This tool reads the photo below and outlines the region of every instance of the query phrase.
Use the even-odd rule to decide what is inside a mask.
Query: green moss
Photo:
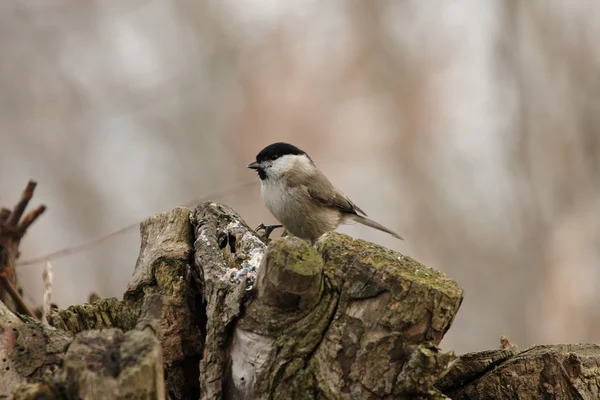
[[[64,310],[53,310],[48,319],[50,324],[55,327],[75,334],[88,329],[97,329],[111,327],[117,327],[124,330],[129,330],[134,328],[139,310],[130,308],[117,299],[113,298],[107,298],[96,301],[92,304],[87,304],[71,306]]]
[[[462,291],[454,281],[450,279],[442,272],[426,266],[405,255],[365,241],[357,240],[342,234],[332,232],[323,236],[318,242],[317,247],[327,264],[335,265],[337,269],[357,264],[367,267],[371,265],[375,270],[398,276],[400,280],[424,285],[451,296],[455,295],[457,291]]]
[[[162,294],[174,298],[178,298],[185,303],[189,287],[184,280],[187,262],[181,259],[161,258],[154,262],[154,274],[157,285]]]
[[[276,264],[283,265],[288,269],[299,275],[315,275],[315,270],[319,270],[323,262],[321,257],[318,252],[305,241],[295,238],[282,238],[272,242],[269,246],[270,256],[278,258],[275,262]]]

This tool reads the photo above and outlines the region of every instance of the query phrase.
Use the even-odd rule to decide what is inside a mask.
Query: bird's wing
[[[316,202],[320,204],[331,208],[335,208],[339,210],[344,213],[353,214],[360,213],[366,215],[363,211],[350,200],[341,193],[328,193],[326,194],[321,191],[312,189],[307,189],[310,197]]]
[[[366,213],[355,204],[346,196],[332,185],[325,175],[320,172],[305,175],[302,179],[301,185],[305,187],[310,198],[317,203],[324,206],[337,209],[343,213],[354,214],[360,213],[366,216]]]

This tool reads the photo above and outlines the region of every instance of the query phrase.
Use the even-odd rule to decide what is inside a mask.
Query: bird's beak
[[[255,161],[251,163],[247,166],[247,168],[256,170],[260,168],[259,164]]]

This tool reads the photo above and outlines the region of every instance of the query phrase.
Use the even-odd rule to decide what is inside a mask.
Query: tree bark
[[[18,398],[35,398],[38,388],[40,394],[53,393],[52,398],[117,399],[123,398],[162,399],[166,397],[177,399],[199,398],[198,370],[203,348],[202,315],[199,290],[192,278],[192,228],[190,222],[190,209],[178,208],[149,218],[141,224],[142,243],[134,274],[122,301],[115,299],[101,299],[90,304],[73,306],[65,310],[53,310],[48,319],[52,327],[44,327],[34,320],[0,312],[0,330],[4,347],[0,347],[0,356],[7,361],[10,371],[14,366],[14,373],[0,375],[0,396],[9,394],[12,388]],[[57,359],[56,363],[48,363],[50,354]],[[43,384],[36,384],[35,379],[45,379]],[[50,369],[57,369],[52,373],[46,373]]]
[[[283,238],[271,243],[267,249],[234,211],[212,202],[195,209],[196,233],[196,264],[203,279],[207,316],[206,356],[201,365],[202,399],[380,398],[423,395],[432,398],[443,398],[431,385],[451,359],[450,355],[440,353],[435,347],[449,328],[462,300],[462,290],[442,273],[426,267],[407,257],[375,245],[331,232],[320,239],[316,250],[297,238]],[[420,377],[409,378],[408,370],[420,371]]]
[[[286,237],[268,243],[249,228],[235,211],[223,205],[207,202],[192,211],[181,207],[149,218],[141,226],[142,245],[134,273],[123,300],[105,299],[50,312],[48,327],[28,317],[14,315],[0,302],[0,398],[11,396],[16,399],[165,399],[441,399],[552,398],[579,399],[598,398],[600,348],[594,345],[542,346],[519,353],[511,349],[465,355],[456,360],[452,353],[443,353],[436,347],[450,327],[463,299],[463,292],[454,281],[408,257],[373,244],[334,233],[325,234],[314,247],[296,238]]]
[[[438,388],[455,400],[490,400],[510,398],[529,399],[592,400],[600,399],[600,344],[560,344],[535,346],[519,353],[513,350],[488,351],[463,355],[445,374],[437,383]]]

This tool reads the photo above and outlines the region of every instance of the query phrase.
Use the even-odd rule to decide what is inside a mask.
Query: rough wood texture
[[[272,242],[266,255],[264,245],[232,209],[213,203],[204,203],[193,212],[196,226],[195,259],[202,277],[207,313],[206,356],[201,365],[202,399],[215,399],[378,398],[422,395],[431,398],[444,398],[431,385],[452,357],[438,352],[435,346],[449,328],[462,300],[462,290],[442,273],[426,267],[409,258],[375,245],[337,234],[328,234],[319,241],[318,251],[296,238],[285,238]],[[247,291],[254,276],[252,268],[258,261],[260,265],[255,290]],[[408,377],[411,371],[419,371],[411,381]]]
[[[436,382],[436,387],[445,392],[449,392],[464,386],[465,382],[470,382],[474,381],[486,373],[518,353],[515,349],[498,349],[461,355],[442,375]]]
[[[451,325],[462,300],[463,291],[448,277],[403,255],[335,232],[323,236],[314,248],[297,238],[287,237],[271,242],[268,247],[231,208],[207,201],[192,211],[181,207],[149,218],[141,226],[142,245],[134,273],[123,300],[107,299],[50,313],[50,326],[43,326],[31,318],[17,316],[0,302],[0,398],[31,399],[164,399],[446,399],[501,399],[506,398],[599,399],[600,347],[595,345],[539,346],[520,353],[512,348],[461,356],[455,363],[453,354],[440,352],[437,345]]]
[[[55,400],[61,398],[62,394],[55,386],[46,382],[34,381],[32,382],[28,382],[21,385],[13,392],[13,400]]]
[[[229,364],[228,349],[232,339],[232,324],[239,315],[247,291],[253,283],[266,246],[245,223],[237,213],[229,207],[207,201],[194,210],[193,222],[195,226],[195,263],[201,284],[207,319],[206,328],[205,356],[200,365],[200,379],[203,399],[223,399],[225,371]]]
[[[120,301],[114,298],[101,299],[91,304],[87,304],[71,306],[64,310],[55,309],[51,310],[48,320],[49,324],[57,328],[76,334],[85,330],[94,329],[109,328],[113,327],[125,330],[130,330],[134,328],[136,323],[139,312],[135,307],[131,307],[128,303]]]
[[[132,280],[122,302],[115,299],[102,299],[89,304],[70,307],[66,310],[52,310],[49,320],[56,334],[43,337],[49,344],[55,344],[62,334],[69,340],[58,352],[61,360],[74,333],[78,335],[66,355],[84,353],[82,363],[97,358],[109,347],[116,360],[110,370],[110,358],[95,366],[97,372],[91,371],[89,365],[77,364],[77,355],[66,360],[60,373],[56,373],[55,379],[43,385],[26,383],[17,388],[15,395],[25,399],[39,388],[41,397],[48,390],[61,394],[54,398],[164,398],[165,394],[174,399],[191,399],[199,397],[199,363],[203,348],[203,315],[198,288],[191,276],[193,235],[189,209],[179,208],[146,219],[141,226],[142,245]],[[42,377],[42,369],[34,363],[51,364],[48,354],[33,354],[21,359],[10,353],[7,358],[14,362],[29,360],[30,365],[16,369],[14,376],[5,379],[11,383],[3,387],[10,388],[30,377]],[[0,320],[1,343],[14,343],[12,331],[6,329],[8,323],[17,324],[16,337],[22,340],[32,336],[21,333],[38,327],[32,320],[22,321],[7,310],[7,322]],[[159,352],[151,349],[148,335],[157,338]],[[115,327],[130,331],[123,335],[120,330],[94,330],[92,329]],[[103,380],[103,374],[114,377],[112,381]],[[153,369],[155,365],[160,365],[160,376]],[[147,354],[144,359],[133,356]],[[30,352],[25,346],[24,354]],[[138,347],[145,343],[147,347]]]
[[[300,307],[294,310],[279,306],[279,315],[259,312],[266,309],[262,305],[254,312],[254,302],[248,306],[246,315],[239,324],[242,329],[274,339],[274,346],[258,375],[254,389],[255,398],[296,399],[300,398],[363,399],[415,397],[444,398],[431,385],[451,359],[452,355],[440,353],[435,347],[449,327],[462,301],[462,290],[443,274],[419,264],[410,258],[366,242],[354,240],[344,235],[330,233],[320,239],[315,249],[298,245],[292,237],[272,243],[269,250],[285,261],[279,268],[285,269],[288,264],[313,265],[308,271],[319,269],[324,259],[323,282],[315,281],[306,293],[320,293],[320,300],[307,313]]]
[[[485,352],[466,355],[462,357],[465,361],[457,372],[450,370],[447,374],[453,375],[451,379],[443,379],[437,386],[454,400],[491,400],[512,398],[527,399],[595,400],[600,398],[600,346],[595,344],[571,344],[569,345],[553,345],[535,346],[514,356],[506,358],[494,355],[490,358],[491,352]],[[483,359],[491,360],[486,368],[481,368]],[[498,350],[499,354],[503,354],[508,350]]]
[[[71,344],[65,356],[63,367],[59,375],[59,379],[67,392],[74,398],[94,400],[99,399],[152,399],[161,400],[165,398],[165,392],[163,370],[163,361],[160,343],[150,329],[142,331],[135,330],[125,333],[117,329],[106,329],[99,331],[92,330],[83,332],[77,335]]]
[[[230,353],[231,363],[226,375],[226,399],[246,399],[259,398],[273,386],[273,380],[294,357],[300,362],[314,351],[316,345],[333,313],[336,303],[335,298],[329,294],[323,296],[323,261],[316,251],[305,242],[296,238],[286,238],[272,242],[260,266],[254,300],[248,303],[243,317],[236,325]],[[296,340],[293,348],[289,346],[289,339]]]
[[[60,366],[65,352],[72,339],[70,334],[54,328],[40,324],[32,319],[21,320],[11,312],[4,304],[0,301],[0,398],[10,395],[11,390],[27,379],[49,379]]]
[[[342,235],[332,233],[324,236],[318,241],[318,248],[325,261],[326,270],[332,282],[340,291],[340,302],[335,318],[323,342],[335,344],[331,346],[320,346],[313,359],[323,373],[316,376],[327,396],[334,399],[340,392],[343,397],[358,396],[362,398],[382,398],[391,394],[397,397],[419,394],[434,396],[432,389],[424,387],[433,383],[432,373],[442,370],[451,357],[433,350],[428,343],[438,344],[450,326],[462,301],[464,291],[442,273],[422,265],[410,258],[367,242],[351,239]],[[409,367],[405,362],[412,359],[410,368],[416,369],[420,359],[422,373],[429,378],[428,382],[419,383],[419,375],[413,376],[414,386],[401,379],[408,377],[402,370]],[[426,347],[420,348],[422,342]]]
[[[193,258],[193,231],[190,222],[190,210],[186,208],[177,208],[146,219],[141,225],[141,249],[132,279],[124,296],[131,309],[140,310],[136,325],[137,329],[151,327],[161,343],[164,362],[167,394],[174,399],[198,398],[199,394],[198,368],[203,350],[203,322],[205,318],[198,291],[191,277]]]

